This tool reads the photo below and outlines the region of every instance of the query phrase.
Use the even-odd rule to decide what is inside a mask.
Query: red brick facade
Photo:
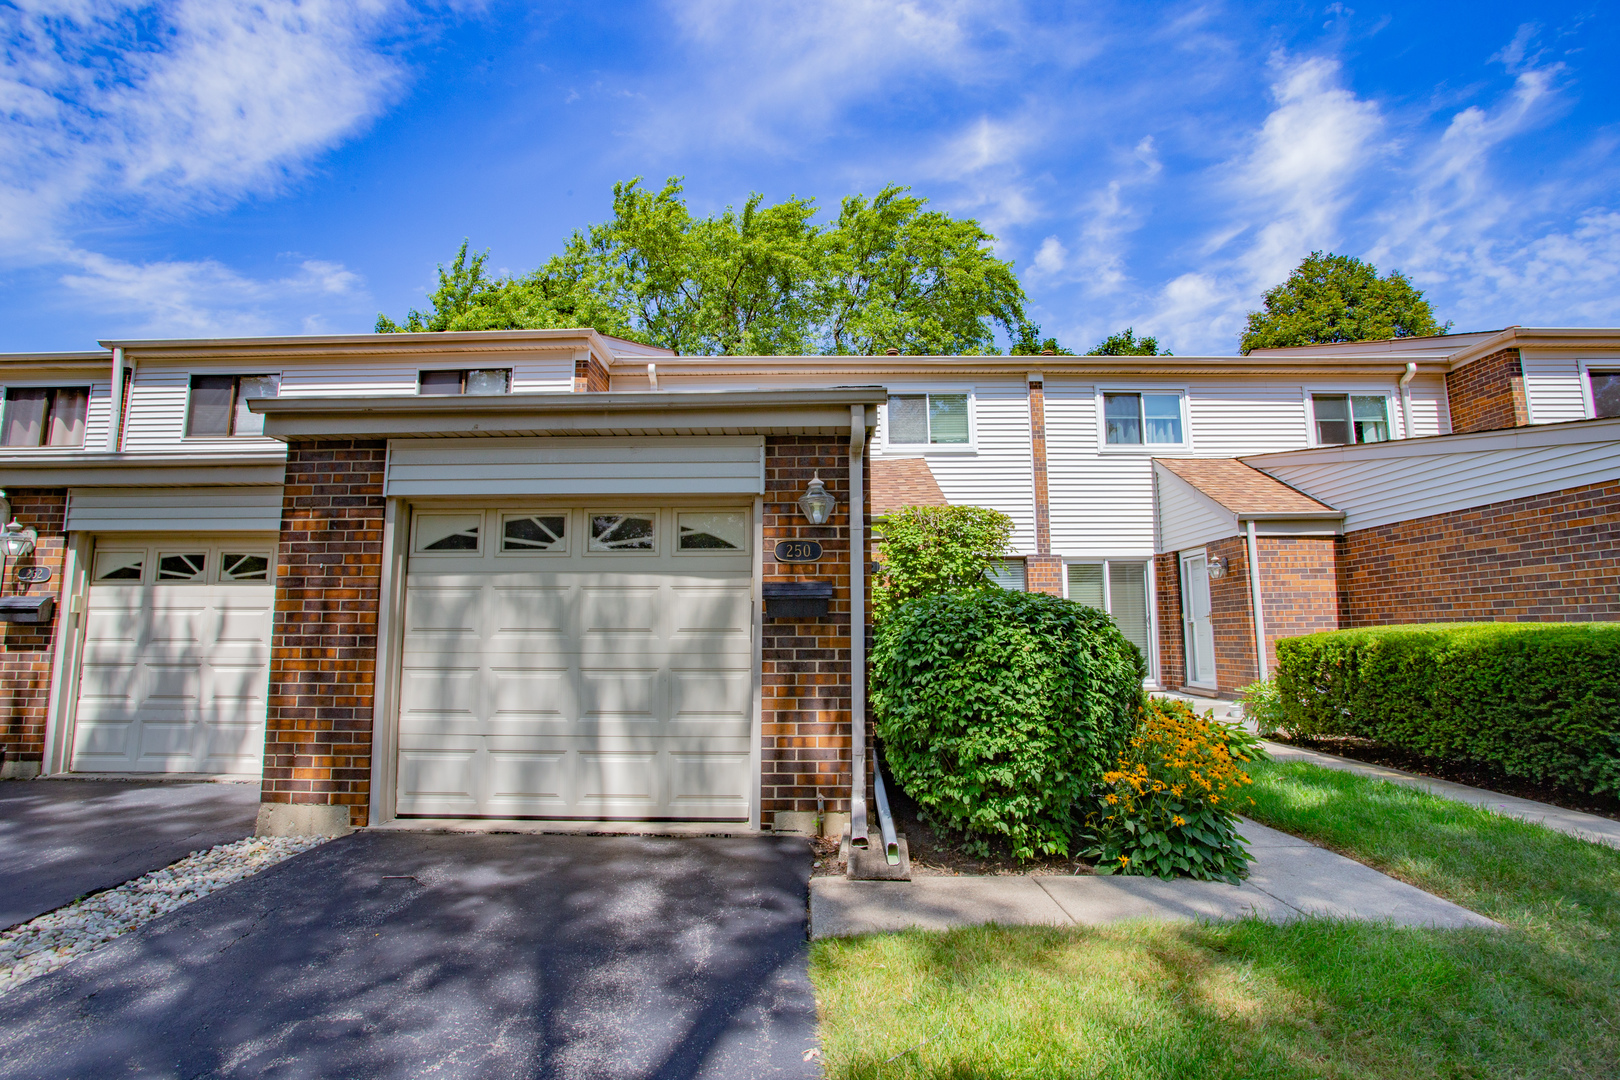
[[[27,588],[30,595],[50,594],[59,597],[54,621],[47,625],[0,623],[0,746],[6,750],[5,776],[37,775],[42,763],[56,633],[68,617],[61,604],[62,573],[65,559],[65,518],[67,499],[65,489],[7,488],[14,518],[22,525],[38,532],[35,551],[22,565],[45,566],[53,572],[49,582]],[[15,578],[16,566],[8,561],[0,588],[8,597],[20,591]]]
[[[1174,689],[1185,685],[1186,675],[1184,648],[1184,633],[1182,620],[1180,562],[1179,553],[1158,554],[1154,559],[1156,620],[1158,630],[1159,678],[1161,686]]]
[[[1048,554],[1025,556],[1026,583],[1026,591],[1046,593],[1061,596],[1064,591],[1062,557]]]
[[[1446,373],[1446,386],[1452,433],[1464,433],[1524,426],[1529,422],[1519,349],[1504,349]]]
[[[1220,696],[1232,696],[1238,689],[1255,681],[1258,677],[1252,616],[1252,589],[1246,539],[1242,537],[1232,537],[1205,545],[1211,559],[1218,557],[1224,561],[1226,568],[1224,575],[1210,580],[1210,584],[1217,690]]]
[[[386,442],[382,440],[296,441],[289,445],[281,527],[262,795],[262,802],[348,806],[352,825],[365,825],[368,813],[384,508],[383,488]]]
[[[1339,594],[1337,540],[1333,537],[1262,537],[1257,537],[1260,565],[1268,671],[1275,671],[1276,642],[1281,639],[1337,629],[1340,625],[1338,614]]]
[[[610,388],[610,379],[606,368],[593,353],[583,360],[577,360],[575,364],[574,392],[607,392]]]
[[[766,492],[764,500],[764,582],[830,580],[835,592],[826,618],[768,618],[763,622],[761,824],[769,829],[778,811],[816,812],[816,795],[822,795],[827,812],[849,812],[851,707],[848,441],[835,436],[771,436],[766,438]],[[796,503],[813,477],[818,474],[839,505],[827,526],[810,526],[803,518]],[[823,547],[823,561],[811,564],[780,564],[773,559],[776,542],[787,539],[817,540]],[[862,550],[870,550],[870,458],[863,458],[867,529]],[[866,590],[870,579],[863,575],[862,588]]]
[[[1026,591],[1063,595],[1062,569],[1061,560],[1052,556],[1050,528],[1050,504],[1044,405],[1044,384],[1038,380],[1027,383],[1031,431],[1036,553],[1035,557],[1026,558]]]
[[[1620,619],[1620,480],[1350,532],[1344,538],[1340,562],[1341,624],[1347,627],[1425,621],[1563,621]]]

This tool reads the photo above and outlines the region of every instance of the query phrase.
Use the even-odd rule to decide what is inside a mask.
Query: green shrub
[[[923,596],[997,588],[987,574],[1008,551],[1014,523],[1008,515],[992,509],[968,505],[904,507],[878,519],[873,527],[878,539],[879,570],[872,586],[873,621],[881,624],[901,603]]]
[[[1237,884],[1251,859],[1237,828],[1240,810],[1254,803],[1242,790],[1253,782],[1243,766],[1266,757],[1256,738],[1239,725],[1216,722],[1209,711],[1200,717],[1185,701],[1156,697],[1148,701],[1139,726],[1114,769],[1104,774],[1102,793],[1086,824],[1093,841],[1085,854],[1096,860],[1098,873],[1222,880]]]
[[[872,656],[871,696],[877,731],[897,782],[937,826],[962,835],[968,850],[987,854],[993,842],[1004,842],[1017,858],[1068,854],[1077,814],[1122,748],[1141,707],[1142,656],[1103,613],[1057,597],[992,589],[973,593],[925,597],[902,604],[879,628]]]
[[[1620,791],[1620,623],[1458,623],[1383,627],[1311,635],[1279,642],[1276,682],[1288,730],[1299,735],[1355,735],[1437,757],[1487,762],[1509,775],[1595,792]]]
[[[1245,720],[1253,723],[1256,733],[1263,737],[1273,735],[1286,726],[1287,715],[1274,678],[1252,683],[1238,690]]]

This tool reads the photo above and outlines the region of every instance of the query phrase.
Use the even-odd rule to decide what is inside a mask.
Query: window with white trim
[[[419,396],[490,396],[510,393],[511,369],[452,369],[448,370],[424,370],[419,373]]]
[[[1588,370],[1594,418],[1620,417],[1620,370]]]
[[[5,392],[3,431],[0,435],[0,445],[7,447],[83,447],[89,394],[88,387],[8,387]]]
[[[187,412],[186,436],[236,436],[263,435],[264,417],[251,411],[246,403],[257,398],[275,398],[279,390],[279,375],[270,374],[250,375],[192,375]]]
[[[1103,436],[1105,445],[1121,447],[1136,446],[1184,446],[1186,442],[1183,413],[1183,395],[1178,392],[1109,392],[1102,393]]]
[[[1385,395],[1313,394],[1311,398],[1317,445],[1346,445],[1388,441],[1390,437],[1388,399]]]
[[[1068,599],[1110,614],[1123,635],[1140,649],[1151,665],[1149,646],[1149,608],[1147,564],[1143,561],[1127,560],[1105,560],[1097,562],[1070,562],[1067,567]]]
[[[887,422],[887,443],[892,446],[969,446],[972,440],[972,395],[966,392],[892,393],[888,399]]]

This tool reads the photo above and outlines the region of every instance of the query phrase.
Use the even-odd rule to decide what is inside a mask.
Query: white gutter
[[[866,428],[864,405],[851,404],[850,408],[849,503],[851,717],[851,846],[865,849],[869,844],[865,795],[866,779],[864,595],[865,586],[864,451]]]
[[[1262,590],[1260,580],[1257,536],[1255,519],[1251,518],[1247,522],[1247,544],[1253,611],[1253,620],[1257,653],[1257,667],[1259,680],[1263,681],[1268,678],[1268,666],[1266,656]]]
[[[1417,366],[1415,362],[1407,362],[1405,373],[1401,376],[1398,383],[1400,394],[1403,419],[1403,438],[1412,438],[1411,399],[1409,385],[1417,373]]]

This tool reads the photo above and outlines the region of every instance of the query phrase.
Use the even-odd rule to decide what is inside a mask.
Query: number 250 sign
[[[820,560],[824,554],[820,542],[804,540],[779,541],[775,547],[775,559],[779,562],[814,562]]]

